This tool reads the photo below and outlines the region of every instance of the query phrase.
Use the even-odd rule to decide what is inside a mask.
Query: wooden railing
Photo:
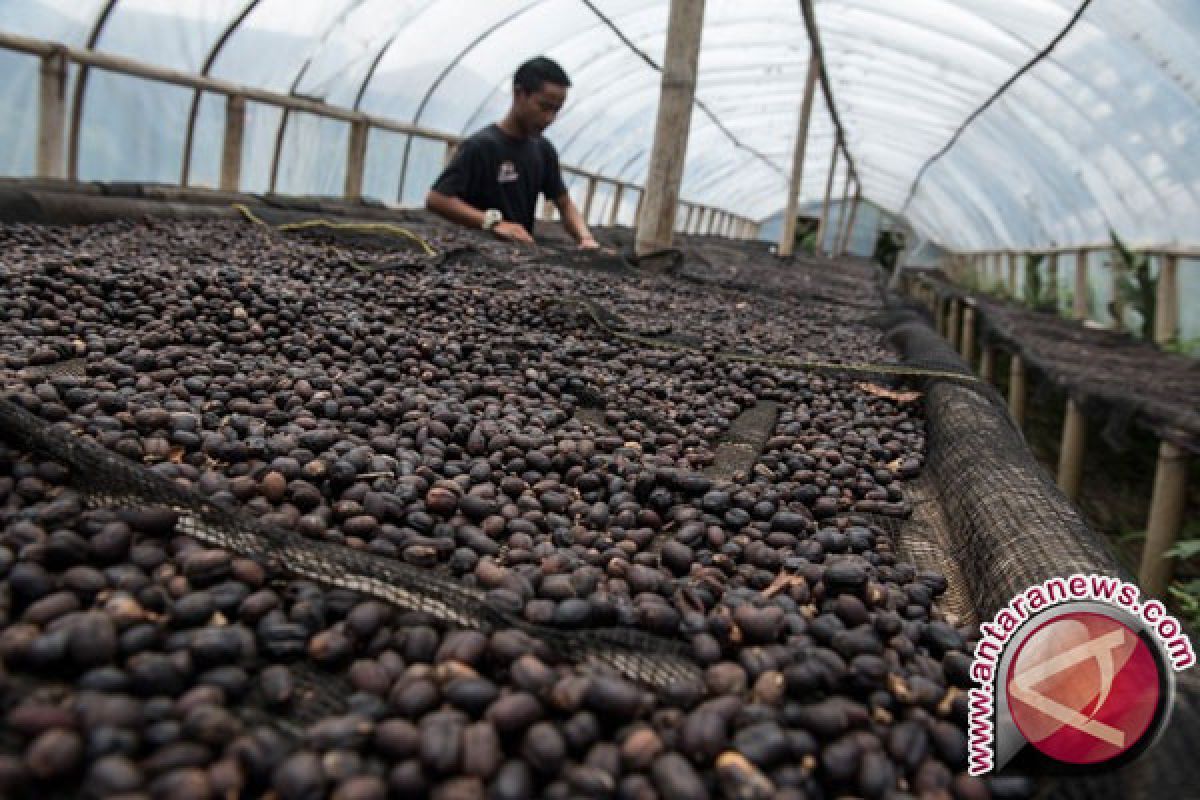
[[[38,177],[79,179],[78,169],[82,118],[79,106],[72,108],[68,96],[68,63],[219,95],[225,98],[225,122],[218,188],[237,192],[241,187],[242,148],[247,101],[252,101],[292,112],[301,112],[350,124],[343,195],[349,198],[361,197],[369,131],[375,129],[445,144],[447,160],[461,141],[462,137],[309,99],[241,85],[204,75],[187,73],[91,49],[83,49],[0,31],[0,48],[41,58],[39,83],[36,173]],[[586,180],[581,211],[589,222],[615,225],[623,202],[634,192],[639,196],[633,219],[641,208],[641,186],[566,164],[563,170]],[[699,203],[681,202],[679,231],[749,238],[757,236],[758,224],[746,217]],[[599,186],[607,186],[613,197],[605,219],[593,221],[593,205]],[[270,174],[277,175],[282,148],[275,147]],[[398,185],[403,188],[407,164],[403,164]]]
[[[1148,593],[1163,596],[1172,577],[1173,561],[1164,555],[1174,545],[1182,529],[1188,482],[1188,453],[1165,438],[1159,442],[1156,470],[1146,524],[1146,536],[1138,572],[1138,581]],[[1073,300],[1069,315],[1082,321],[1089,319],[1089,253],[1113,251],[1112,244],[1025,252],[1013,251],[951,254],[945,271],[957,285],[982,287],[984,278],[992,278],[992,287],[1001,288],[1011,297],[1019,298],[1017,287],[1023,260],[1032,255],[1045,255],[1042,265],[1050,285],[1057,289],[1061,260],[1073,260]],[[943,297],[922,277],[909,282],[909,291],[929,307],[938,330],[990,384],[995,378],[997,346],[991,343],[976,348],[976,309],[972,298]],[[1159,258],[1153,340],[1161,346],[1180,341],[1180,293],[1177,285],[1180,258],[1200,258],[1200,250],[1188,247],[1133,247],[1139,254]],[[1081,408],[1069,396],[1066,400],[1056,482],[1067,497],[1076,502],[1082,489],[1087,424]],[[1026,364],[1017,352],[1009,353],[1008,409],[1018,427],[1024,422],[1027,402]],[[1122,274],[1121,257],[1113,252],[1112,263],[1113,296],[1116,307],[1112,327],[1124,328],[1124,313],[1116,286]]]

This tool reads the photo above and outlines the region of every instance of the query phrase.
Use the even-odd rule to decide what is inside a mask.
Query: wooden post
[[[1059,302],[1059,295],[1058,282],[1059,278],[1058,261],[1058,253],[1050,253],[1046,256],[1047,262],[1047,281],[1049,285],[1048,299],[1051,300],[1056,316],[1058,312]]]
[[[1073,306],[1073,315],[1075,319],[1086,320],[1089,316],[1088,301],[1087,303],[1089,289],[1088,278],[1088,256],[1087,251],[1081,250],[1076,255]]]
[[[1086,437],[1086,420],[1075,402],[1068,396],[1060,449],[1057,479],[1057,485],[1072,502],[1077,501],[1081,487]]]
[[[1170,343],[1178,338],[1180,302],[1178,288],[1178,260],[1175,255],[1165,254],[1162,259],[1157,285],[1154,337],[1156,343],[1163,345]]]
[[[243,96],[234,94],[226,97],[225,125],[219,183],[220,190],[236,192],[240,189],[240,178],[245,120],[246,102]]]
[[[587,176],[587,185],[583,207],[582,214],[585,223],[590,224],[590,214],[594,200],[597,183],[595,176]]]
[[[1023,426],[1025,416],[1026,400],[1026,373],[1023,361],[1018,353],[1011,354],[1010,363],[1009,408],[1012,417],[1018,428]]]
[[[985,345],[982,349],[979,371],[981,380],[985,383],[991,385],[994,381],[995,351],[993,347]]]
[[[1182,527],[1186,493],[1187,469],[1187,455],[1180,447],[1163,440],[1160,444],[1146,532],[1146,539],[1138,575],[1139,583],[1147,593],[1157,596],[1163,596],[1172,577],[1173,561],[1162,555],[1173,546]]]
[[[443,169],[450,164],[457,152],[458,147],[458,143],[453,141],[447,141],[443,157]]]
[[[935,325],[935,329],[939,335],[945,337],[946,329],[946,317],[945,304],[934,290],[933,294]]]
[[[960,353],[968,365],[972,364],[974,360],[975,338],[975,309],[967,304],[962,313],[962,323],[960,341]]]
[[[608,217],[608,227],[615,227],[618,222],[618,215],[624,192],[624,184],[617,183],[615,185]]]
[[[646,183],[647,200],[644,216],[640,218],[635,239],[635,253],[642,254],[671,246],[681,179],[686,156],[704,15],[705,0],[671,0],[669,14],[666,46],[655,132]]]
[[[946,338],[952,348],[958,349],[962,312],[962,302],[957,298],[950,299],[950,312],[947,324],[947,333]]]
[[[849,246],[861,196],[861,187],[855,175],[855,190],[853,199],[851,200],[850,213],[847,224],[842,235],[838,250],[840,255],[845,255]]]
[[[1017,256],[1016,252],[1008,252],[1008,287],[1010,298],[1017,299],[1017,275],[1018,271]]]
[[[819,257],[824,255],[824,241],[829,221],[830,203],[833,180],[837,165],[839,141],[835,138],[829,172],[827,178],[823,203],[816,238],[814,255]]]
[[[364,119],[351,124],[347,153],[346,170],[344,184],[344,197],[352,199],[356,199],[362,197],[362,187],[369,126]]]
[[[38,133],[36,156],[36,173],[39,177],[54,178],[66,178],[66,162],[64,148],[66,125],[66,103],[67,61],[65,51],[57,49],[51,53],[42,57],[40,67]]]
[[[638,199],[635,206],[634,227],[636,230],[639,226],[640,228],[642,211],[643,211],[646,192],[644,186],[638,193]]]
[[[802,183],[805,152],[816,84],[819,72],[819,63],[814,52],[810,57],[805,86],[799,117],[796,142],[794,147],[789,189],[778,251],[779,255],[785,257],[790,256],[794,253],[795,236],[799,198]]]
[[[846,175],[844,179],[843,190],[839,207],[838,224],[830,250],[833,257],[840,257],[842,253],[841,245],[844,237],[844,227],[848,220],[849,187],[853,175],[849,168],[849,163],[847,159]]]

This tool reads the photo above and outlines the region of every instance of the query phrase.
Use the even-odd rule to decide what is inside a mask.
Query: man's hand
[[[578,243],[578,248],[582,250],[595,250],[600,248],[599,243],[593,238],[588,236],[581,239]]]
[[[533,244],[533,238],[525,228],[519,223],[508,221],[501,221],[492,228],[492,233],[499,238],[512,242],[527,244]]]

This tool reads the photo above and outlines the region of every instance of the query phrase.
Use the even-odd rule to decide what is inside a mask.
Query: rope
[[[395,224],[378,222],[369,223],[365,222],[348,223],[336,222],[321,218],[316,218],[303,221],[272,226],[253,212],[249,207],[241,203],[234,203],[233,207],[249,220],[256,224],[283,232],[319,228],[325,228],[362,233],[381,233],[404,237],[416,242],[429,257],[437,256],[437,251],[420,236],[408,229]]]
[[[631,333],[615,328],[603,319],[605,312],[592,301],[586,299],[569,297],[543,297],[545,303],[582,307],[595,324],[609,335],[620,340],[648,347],[668,349],[694,353],[708,357],[731,362],[755,364],[800,371],[846,372],[862,374],[882,374],[903,377],[931,378],[953,380],[969,383],[979,383],[980,379],[976,375],[944,369],[925,368],[912,366],[869,363],[843,363],[735,353],[726,351],[713,353],[694,346]]]

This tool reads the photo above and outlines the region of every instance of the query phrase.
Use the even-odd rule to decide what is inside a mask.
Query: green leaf
[[[1180,541],[1163,553],[1163,558],[1176,558],[1182,560],[1187,560],[1200,555],[1200,539],[1192,539],[1190,540]]]

